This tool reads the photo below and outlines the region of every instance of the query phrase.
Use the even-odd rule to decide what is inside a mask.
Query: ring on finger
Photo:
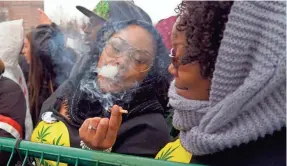
[[[88,130],[96,130],[97,128],[92,126],[92,125],[89,124],[88,126]]]

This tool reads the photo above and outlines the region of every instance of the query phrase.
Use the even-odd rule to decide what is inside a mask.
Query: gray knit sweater
[[[173,121],[173,125],[180,130],[180,137],[182,145],[189,151],[196,155],[202,155],[211,154],[229,148],[250,142],[280,129],[286,125],[286,36],[286,2],[270,2],[264,1],[260,2],[256,1],[253,2],[235,1],[230,13],[229,18],[219,52],[213,77],[209,101],[196,101],[188,100],[176,94],[173,82],[169,91],[170,103],[175,109]]]

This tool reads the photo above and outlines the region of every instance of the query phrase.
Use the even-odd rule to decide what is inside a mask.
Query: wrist
[[[93,150],[93,149],[89,147],[81,140],[80,143],[81,148],[87,150]],[[112,151],[112,147],[107,149],[102,150],[102,151],[107,152],[111,152]]]

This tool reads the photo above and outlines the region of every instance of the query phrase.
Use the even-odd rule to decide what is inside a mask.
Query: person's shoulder
[[[14,81],[6,77],[2,77],[0,80],[0,87],[6,87],[4,88],[0,88],[0,90],[2,93],[11,92],[17,92],[21,93],[22,91],[20,86]]]
[[[0,114],[2,115],[10,118],[17,122],[20,126],[24,126],[25,122],[26,112],[27,107],[26,106],[26,102],[23,91],[22,90],[20,86],[15,82],[8,78],[4,77],[3,76],[0,80]]]

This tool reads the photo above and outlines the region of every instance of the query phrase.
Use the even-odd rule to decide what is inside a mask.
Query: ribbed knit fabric
[[[177,95],[174,88],[174,84],[172,84],[169,92],[170,103],[175,109],[173,123],[174,127],[180,130],[180,137],[182,145],[194,155],[202,155],[211,154],[219,151],[246,143],[272,133],[286,125],[286,36],[286,2],[278,2],[256,1],[252,2],[236,1],[231,10],[219,51],[212,82],[210,97],[208,104],[201,101],[193,101],[185,99]]]

